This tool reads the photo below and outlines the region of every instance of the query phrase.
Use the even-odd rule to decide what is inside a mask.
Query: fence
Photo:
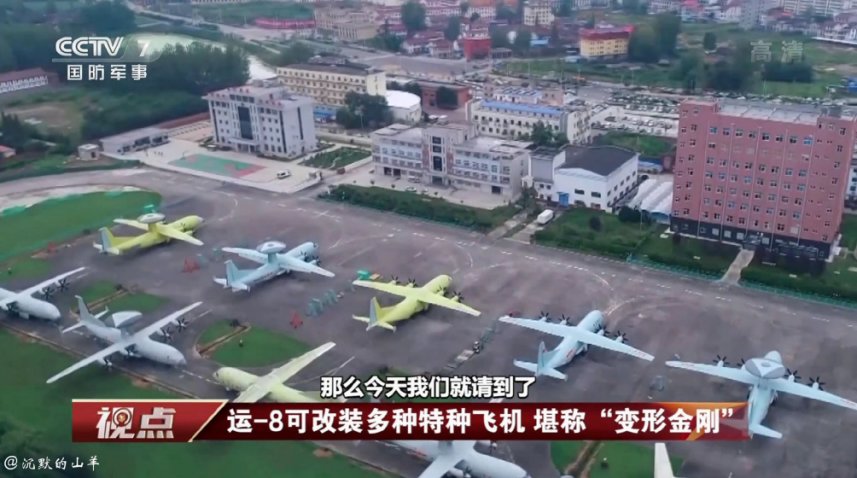
[[[809,293],[804,293],[782,288],[774,287],[758,282],[741,279],[738,283],[745,287],[779,295],[794,297],[803,300],[827,304],[852,309],[857,309],[857,302]]]
[[[68,173],[93,171],[122,169],[136,167],[140,165],[140,161],[134,160],[128,160],[120,163],[109,165],[99,165],[85,166],[70,168],[58,166],[53,166],[7,175],[0,175],[0,182],[6,182],[23,179]]]

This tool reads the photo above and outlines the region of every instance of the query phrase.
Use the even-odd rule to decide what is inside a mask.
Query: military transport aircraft
[[[797,373],[784,367],[781,354],[776,351],[771,351],[761,358],[753,358],[747,361],[741,360],[738,368],[729,367],[725,357],[718,356],[714,361],[715,365],[672,361],[665,362],[667,366],[684,369],[746,384],[749,388],[747,399],[749,412],[749,432],[751,437],[755,434],[778,439],[782,438],[782,434],[761,424],[769,411],[769,407],[775,403],[780,392],[790,394],[847,408],[857,411],[857,403],[823,391],[820,378],[811,379],[809,385],[798,383],[800,378]]]
[[[57,322],[62,316],[58,308],[45,300],[34,298],[33,294],[40,293],[45,299],[49,299],[57,290],[62,291],[68,289],[68,278],[73,275],[85,270],[84,266],[39,283],[19,292],[0,288],[0,310],[25,318],[34,317]]]
[[[404,286],[398,284],[398,280],[394,279],[387,283],[363,280],[355,280],[353,284],[359,286],[373,289],[404,297],[402,301],[392,306],[381,308],[376,297],[371,299],[369,317],[352,316],[356,320],[368,323],[367,330],[377,327],[395,331],[394,323],[406,320],[419,313],[426,310],[432,305],[443,307],[478,317],[482,313],[462,303],[462,296],[454,291],[451,298],[446,298],[445,294],[452,283],[452,278],[447,275],[439,275],[423,286],[419,286],[413,278]]]
[[[90,364],[99,362],[108,367],[112,366],[109,357],[117,352],[127,357],[140,357],[173,366],[185,365],[186,360],[182,353],[173,346],[150,339],[151,335],[157,334],[169,339],[172,333],[165,328],[169,325],[174,325],[181,330],[187,326],[181,317],[203,303],[197,302],[163,318],[135,333],[129,332],[128,328],[139,320],[143,316],[139,312],[133,311],[115,313],[109,320],[109,324],[92,315],[81,297],[76,296],[80,313],[80,323],[66,329],[63,333],[82,327],[87,328],[94,336],[111,345],[71,366],[47,380],[48,385]],[[97,316],[102,317],[106,311]]]
[[[204,223],[203,218],[194,215],[185,217],[171,223],[164,223],[165,215],[157,213],[148,213],[141,216],[136,220],[114,219],[115,223],[124,225],[145,231],[142,235],[134,236],[113,236],[109,229],[104,227],[99,230],[99,242],[92,245],[102,254],[120,255],[129,250],[136,248],[146,248],[176,240],[187,242],[199,246],[204,243],[191,235]]]
[[[231,288],[233,292],[242,291],[248,291],[254,285],[293,271],[318,274],[327,277],[335,277],[334,273],[328,271],[318,266],[319,262],[319,248],[317,243],[307,242],[286,252],[282,252],[287,248],[284,243],[276,241],[269,241],[258,246],[256,250],[240,248],[222,247],[222,251],[236,254],[243,258],[261,264],[258,268],[250,270],[239,270],[231,260],[226,262],[226,278],[214,278],[215,282],[226,288]]]
[[[318,392],[303,392],[282,384],[295,375],[323,354],[334,347],[335,343],[329,342],[296,358],[273,370],[267,375],[260,377],[235,368],[225,367],[218,369],[214,374],[214,379],[228,390],[239,391],[239,396],[233,400],[240,403],[256,402],[262,400],[281,403],[299,403],[337,401],[343,400],[326,400],[321,398]]]
[[[534,373],[536,377],[546,375],[557,379],[566,380],[567,376],[557,370],[569,363],[577,356],[586,353],[590,345],[633,356],[648,361],[652,361],[654,357],[644,352],[625,344],[626,335],[617,331],[613,339],[607,337],[608,333],[604,326],[604,318],[600,311],[595,310],[590,312],[576,325],[572,325],[569,318],[563,317],[563,323],[550,323],[548,315],[543,312],[540,319],[529,319],[506,316],[499,318],[499,321],[513,324],[563,338],[557,347],[547,352],[544,341],[540,343],[536,363],[515,360],[513,365]]]

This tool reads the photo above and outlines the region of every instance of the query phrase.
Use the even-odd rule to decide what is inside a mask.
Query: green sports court
[[[235,178],[240,178],[266,168],[261,166],[234,160],[219,157],[207,154],[192,154],[170,162],[171,165],[195,170],[208,173]]]

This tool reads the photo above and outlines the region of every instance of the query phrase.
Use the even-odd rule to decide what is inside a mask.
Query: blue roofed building
[[[592,137],[591,122],[591,112],[588,107],[563,105],[561,100],[558,104],[544,104],[547,99],[538,95],[516,95],[525,101],[515,101],[514,95],[498,94],[494,98],[473,100],[467,104],[467,119],[475,125],[480,134],[514,139],[524,138],[531,134],[534,126],[540,122],[558,134],[564,134],[572,144],[582,144],[589,143]],[[496,99],[501,97],[504,101]]]

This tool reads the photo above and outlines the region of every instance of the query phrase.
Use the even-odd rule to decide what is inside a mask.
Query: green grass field
[[[616,215],[610,214],[600,211],[580,207],[567,209],[556,219],[547,225],[544,230],[535,233],[534,238],[537,243],[550,246],[581,250],[587,252],[605,256],[626,258],[629,254],[635,251],[640,243],[653,232],[653,227],[644,224],[620,222]],[[591,227],[590,222],[594,216],[598,219],[600,230],[596,231]]]
[[[857,215],[849,214],[845,214],[842,221],[840,228],[842,236],[841,245],[853,251],[857,248]]]
[[[340,148],[333,151],[318,153],[309,160],[301,164],[318,168],[332,169],[336,169],[361,160],[371,156],[371,151],[357,148]]]
[[[824,272],[818,277],[814,277],[808,274],[800,274],[793,277],[787,270],[777,267],[761,264],[751,264],[743,271],[752,275],[747,277],[753,281],[765,285],[793,290],[798,292],[811,293],[815,290],[821,295],[836,298],[845,298],[853,302],[857,302],[857,259],[850,255],[846,257],[838,257],[832,263],[827,265]]]
[[[50,272],[51,264],[46,260],[24,257],[25,258],[14,259],[0,265],[0,277],[3,280],[20,279],[37,279],[45,276]]]
[[[313,10],[305,5],[294,3],[270,1],[256,1],[240,4],[222,4],[207,6],[195,7],[196,12],[207,21],[211,22],[243,25],[246,22],[252,23],[255,18],[265,17],[283,20],[289,19],[304,20],[313,18]]]
[[[656,233],[647,238],[635,253],[636,256],[648,257],[657,262],[673,265],[714,273],[724,273],[734,260],[740,250],[737,246],[730,246],[694,238],[682,236],[679,244],[675,244],[671,235],[664,238],[660,236],[667,228],[662,226]]]
[[[206,345],[214,341],[231,333],[234,329],[228,321],[218,321],[204,330],[197,340],[197,345],[201,346]]]
[[[145,314],[155,311],[166,303],[166,299],[148,294],[144,293],[126,293],[115,298],[103,304],[96,306],[92,313],[97,313],[101,311],[106,307],[110,309],[111,313],[122,311],[136,311]],[[80,295],[87,304],[100,300],[117,292],[117,284],[109,281],[99,280],[92,283],[83,290]]]
[[[589,474],[589,478],[652,478],[654,465],[654,454],[652,448],[624,442],[603,442],[601,447],[596,454],[594,463]],[[674,472],[678,472],[683,460],[670,456]],[[606,456],[609,467],[603,469],[600,464]]]
[[[97,366],[85,368],[52,385],[44,384],[46,378],[72,364],[75,359],[38,344],[26,342],[5,331],[0,331],[0,349],[5,351],[5,367],[0,368],[0,380],[4,385],[4,393],[0,395],[0,414],[7,415],[23,426],[28,426],[40,433],[41,441],[54,449],[81,456],[84,461],[91,455],[97,455],[100,465],[95,472],[102,477],[146,478],[152,476],[259,476],[286,476],[290,478],[376,478],[382,476],[340,456],[314,457],[314,444],[302,442],[203,442],[187,444],[128,444],[120,445],[74,444],[70,443],[71,398],[153,399],[174,398],[159,390],[134,387],[128,378],[116,372],[108,372]]]
[[[574,463],[580,453],[585,445],[585,441],[552,441],[550,444],[552,461],[555,467],[561,474],[565,471],[566,467]]]
[[[612,131],[595,137],[594,142],[599,145],[610,145],[624,148],[638,152],[643,156],[656,157],[660,157],[672,151],[675,147],[675,142],[668,139],[650,135]]]
[[[16,231],[16,234],[0,234],[0,261],[34,251],[53,243],[58,244],[74,238],[86,231],[93,231],[97,228],[111,223],[113,219],[120,217],[132,217],[141,213],[146,205],[156,205],[160,203],[160,195],[151,192],[137,191],[118,193],[91,193],[63,198],[49,199],[26,209],[0,215],[0,231]]]
[[[283,363],[312,349],[304,343],[287,335],[259,328],[252,328],[246,332],[234,337],[216,349],[211,358],[222,365],[243,368],[248,368],[268,366]],[[239,344],[243,339],[243,347]]]

